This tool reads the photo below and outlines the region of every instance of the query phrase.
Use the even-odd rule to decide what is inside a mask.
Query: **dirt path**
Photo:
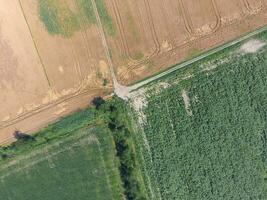
[[[128,87],[124,86],[119,84],[116,77],[114,67],[109,50],[109,49],[105,33],[97,7],[95,0],[91,0],[96,18],[97,20],[98,27],[100,38],[101,36],[103,46],[104,46],[106,57],[107,58],[110,71],[112,78],[114,89],[115,94],[123,99],[126,99],[129,93]]]
[[[199,56],[187,61],[177,65],[161,73],[146,79],[128,87],[128,91],[130,92],[135,90],[163,77],[179,69],[186,67],[211,55],[218,52],[235,45],[256,35],[262,32],[267,30],[267,26],[257,30],[237,39],[226,44],[218,47],[207,52]]]

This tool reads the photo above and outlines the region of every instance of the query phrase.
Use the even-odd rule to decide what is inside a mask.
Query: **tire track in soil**
[[[182,15],[185,26],[186,31],[188,35],[188,36],[192,38],[192,37],[197,34],[194,32],[193,25],[191,18],[184,5],[183,0],[178,0],[179,4],[179,6],[181,10]]]
[[[27,19],[22,5],[21,0],[18,0],[19,5],[24,19],[27,25],[32,40],[37,54],[42,67],[43,72],[45,77],[47,81],[47,83],[50,89],[52,89],[51,79],[50,81],[47,71],[46,66],[45,66],[38,49],[37,46],[35,39],[34,39],[32,31],[30,27]]]
[[[178,43],[174,42],[176,41],[176,37],[173,35],[171,30],[169,26],[168,27],[168,32],[170,36],[171,40],[171,43],[175,46],[172,48],[174,48],[183,44],[187,42],[190,38],[189,34],[184,40]],[[166,22],[169,19],[167,18],[173,17],[168,12],[166,13],[167,9],[168,11],[168,6],[166,6],[167,2],[165,1],[160,0],[160,1],[162,4],[162,13],[164,13],[163,16]],[[183,18],[180,14],[179,16],[179,26],[182,22],[183,24]],[[174,7],[176,6],[172,4],[175,2],[171,1],[170,3],[172,7]],[[179,5],[177,1],[178,8],[179,6],[178,10],[179,8],[179,13],[181,13],[180,10],[181,12]]]
[[[150,31],[151,31],[154,44],[156,48],[155,49],[153,53],[147,56],[143,59],[139,60],[134,60],[131,58],[130,58],[132,62],[130,66],[129,64],[126,68],[126,72],[121,73],[120,76],[120,77],[126,77],[126,74],[130,75],[130,78],[134,77],[132,73],[128,73],[131,71],[139,68],[143,66],[142,65],[148,62],[148,60],[156,56],[160,53],[161,48],[160,47],[160,43],[158,39],[157,33],[155,27],[153,17],[151,12],[151,8],[150,4],[148,0],[143,0],[146,8],[146,12],[149,18],[148,20],[149,24]],[[122,82],[126,80],[123,78],[121,78]]]
[[[211,34],[212,33],[215,33],[216,32],[220,29],[221,25],[221,18],[222,18],[218,8],[218,6],[216,2],[216,0],[210,0],[212,1],[212,5],[215,13],[216,19],[216,24],[212,30]]]
[[[148,2],[146,1],[148,0],[144,0],[144,2],[146,6],[146,11],[149,17],[148,21],[149,23],[150,32],[152,33],[153,42],[154,42],[156,48],[155,48],[154,52],[149,55],[147,55],[145,59],[139,60],[134,59],[130,54],[129,45],[126,38],[125,28],[123,24],[121,15],[119,9],[117,0],[113,0],[111,1],[113,6],[115,16],[120,33],[121,37],[120,36],[123,46],[124,52],[127,57],[127,59],[131,62],[131,66],[127,66],[127,70],[130,70],[134,68],[139,65],[143,64],[143,63],[147,62],[148,59],[155,56],[159,53],[160,49],[160,46],[158,41],[157,38],[155,29],[153,21],[151,24],[152,18],[150,8],[147,8],[147,2],[149,7],[150,7]]]
[[[111,57],[105,33],[101,20],[98,10],[97,5],[95,0],[91,0],[94,12],[94,13],[96,17],[98,28],[98,32],[100,39],[101,37],[103,47],[105,51],[106,56],[108,63],[109,68],[111,75],[113,83],[113,86],[116,91],[116,88],[120,86],[120,85],[117,80],[115,73],[114,66]]]
[[[67,96],[56,101],[36,108],[28,112],[16,117],[4,122],[0,122],[0,130],[6,128],[15,124],[18,123],[18,122],[30,117],[44,111],[48,109],[56,106],[66,101],[77,97],[83,95],[91,93],[95,91],[105,91],[109,89],[110,88],[105,89],[95,87],[97,88],[92,88],[84,90],[80,89],[72,94],[68,95]]]
[[[182,16],[184,20],[183,20],[185,23],[185,28],[188,34],[188,39],[186,40],[195,40],[201,38],[205,35],[208,35],[217,32],[221,27],[221,17],[220,13],[218,9],[217,2],[216,4],[215,0],[211,0],[212,2],[212,6],[214,10],[215,18],[216,16],[216,21],[215,25],[210,32],[204,33],[196,33],[193,27],[192,19],[191,19],[190,15],[184,5],[183,0],[178,0],[180,9],[181,9]],[[150,18],[153,24],[152,26],[155,34],[156,42],[158,45],[159,50],[158,51],[155,55],[158,55],[160,51],[160,46],[159,42],[157,38],[158,38],[153,21],[153,18],[151,12],[151,8],[149,4],[148,0],[143,0],[147,2],[149,7],[148,10],[149,8]],[[127,70],[128,71],[136,69],[138,69],[138,64],[140,68],[141,67],[143,66],[140,64],[143,64],[149,60],[147,59],[153,58],[154,54],[153,56],[147,58],[141,62],[134,64],[128,67]],[[129,72],[125,72],[120,74],[120,76],[125,77],[125,75]],[[178,45],[176,45],[175,44],[174,49],[178,47]],[[125,79],[121,79],[124,81],[125,81]]]
[[[86,27],[88,20],[84,15],[80,15],[82,16],[81,20],[78,21],[81,21],[81,25],[79,22],[79,25],[81,30],[81,34],[83,38],[83,40],[86,42],[84,43],[86,50],[86,52],[88,63],[91,63],[93,52],[91,48],[88,44],[90,44],[88,34],[86,28]],[[73,0],[75,1],[75,5],[78,11],[79,7],[77,1],[78,0]],[[97,57],[96,53],[95,55],[94,53],[94,57]],[[91,68],[91,66],[89,70],[93,70]],[[95,65],[94,67],[96,67]]]
[[[256,14],[262,10],[263,10],[264,6],[264,2],[263,4],[262,0],[259,0],[259,1],[261,5],[257,8],[253,8],[250,2],[248,1],[250,0],[243,0],[243,5],[245,6],[247,14],[251,15]]]
[[[126,38],[125,29],[124,29],[121,17],[121,13],[120,15],[117,3],[117,0],[111,0],[112,8],[115,16],[115,20],[117,25],[117,27],[119,31],[120,37],[119,36],[121,44],[123,51],[123,53],[129,60],[131,56],[130,56],[128,44],[126,40]]]
[[[102,88],[96,87],[88,89],[85,89],[81,84],[78,89],[71,94],[67,95],[66,96],[48,104],[44,105],[42,105],[36,108],[31,110],[28,112],[23,114],[4,122],[0,122],[0,130],[11,126],[25,119],[33,116],[58,105],[64,102],[83,95],[89,94],[93,92],[99,91],[103,92],[112,88]],[[5,143],[11,139],[9,136],[6,141],[0,142],[2,143],[0,144]],[[71,41],[72,49],[72,53],[73,51],[73,46],[72,42],[74,41]],[[74,54],[74,52],[72,56],[75,61]],[[26,17],[24,14],[25,19],[26,21]],[[27,23],[28,27],[29,29],[29,25]],[[22,10],[22,5],[21,8]]]
[[[212,31],[204,32],[203,31],[198,33],[197,33],[193,25],[192,19],[189,13],[188,14],[188,9],[184,4],[183,0],[178,0],[181,10],[182,15],[184,19],[185,27],[189,36],[190,38],[190,36],[194,38],[196,37],[197,38],[201,36],[202,35],[206,35],[217,32],[218,30],[221,26],[221,17],[220,13],[218,9],[217,2],[216,4],[215,0],[211,0],[212,5],[216,19],[216,21],[215,26],[210,30]]]

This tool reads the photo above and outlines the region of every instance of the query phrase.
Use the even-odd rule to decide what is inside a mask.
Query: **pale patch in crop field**
[[[247,53],[255,53],[264,47],[266,44],[265,42],[258,40],[254,40],[256,39],[252,40],[251,40],[242,45],[240,49],[242,51],[240,52]]]
[[[182,95],[186,111],[189,116],[192,116],[193,114],[191,109],[190,108],[190,99],[188,95],[186,90],[182,90]]]

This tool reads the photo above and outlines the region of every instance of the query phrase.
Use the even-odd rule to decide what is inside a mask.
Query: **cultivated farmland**
[[[0,102],[1,100],[0,127],[1,131],[0,138],[0,144],[10,142],[15,127],[32,132],[63,115],[65,115],[77,109],[87,106],[91,98],[98,95],[105,95],[111,92],[112,83],[101,38],[96,24],[96,20],[91,1],[75,0],[64,1],[58,0],[12,0],[10,1],[0,0],[0,15],[1,19],[0,34],[0,83],[1,89]],[[97,4],[104,27],[110,35],[115,34],[115,30],[111,28],[112,24],[110,16],[108,14],[103,1],[99,0]],[[35,115],[35,124],[29,118]],[[85,95],[87,100],[83,101]],[[47,113],[48,109],[53,109]]]
[[[202,0],[200,1],[190,0],[111,0],[106,2],[107,7],[117,29],[117,37],[107,37],[110,49],[112,53],[112,57],[119,82],[126,85],[131,84],[135,82],[159,72],[178,62],[188,59],[212,47],[222,44],[254,29],[261,27],[267,23],[267,2],[262,0]]]
[[[159,72],[178,62],[188,59],[210,48],[223,43],[262,26],[267,23],[266,0],[204,0],[196,2],[192,0],[61,0],[0,0],[0,56],[0,79],[1,93],[0,100],[3,106],[0,107],[0,145],[13,141],[12,133],[16,127],[25,131],[32,132],[59,118],[89,104],[83,99],[110,94],[114,88],[112,80],[123,85],[128,85]],[[110,70],[115,72],[115,76],[111,75]],[[31,123],[33,118],[36,123]]]
[[[142,164],[142,170],[151,199],[194,199],[198,200],[205,199],[266,199],[267,193],[267,155],[266,151],[267,111],[267,46],[267,35],[266,31],[242,43],[223,50],[187,67],[177,71],[132,93],[131,108],[129,112],[138,151],[139,160]],[[132,118],[132,110],[136,111],[136,117]]]
[[[66,118],[53,125],[46,128],[37,134],[34,141],[20,141],[5,149],[0,149],[0,199],[6,199],[19,200],[23,199],[54,200],[62,199],[75,200],[79,199],[106,200],[117,200],[122,199],[123,190],[122,189],[118,167],[118,161],[115,157],[116,153],[112,135],[108,128],[105,125],[101,118],[95,118],[95,112],[91,109],[87,109]]]

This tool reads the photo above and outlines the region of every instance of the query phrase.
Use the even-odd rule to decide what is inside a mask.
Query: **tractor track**
[[[17,123],[20,121],[30,117],[50,108],[54,107],[64,102],[82,95],[88,94],[93,92],[94,91],[105,91],[109,89],[97,88],[89,88],[91,89],[82,90],[82,91],[80,90],[73,93],[52,103],[33,109],[30,111],[14,118],[10,120],[0,123],[0,130],[4,128],[8,127]]]
[[[184,23],[185,23],[185,28],[188,34],[187,39],[179,45],[180,44],[174,44],[174,48],[172,49],[175,49],[179,47],[185,46],[189,43],[190,39],[192,41],[203,38],[207,35],[217,32],[221,27],[221,16],[219,12],[217,4],[215,0],[211,0],[213,9],[214,9],[214,13],[216,18],[216,22],[214,28],[209,32],[204,34],[200,33],[200,34],[195,32],[193,26],[193,24],[188,12],[184,5],[183,0],[178,0],[182,15]],[[144,64],[149,61],[148,60],[154,56],[159,54],[160,52],[160,46],[159,42],[157,38],[158,38],[153,21],[150,6],[148,0],[144,0],[149,4],[147,4],[148,13],[150,13],[150,17],[152,24],[153,29],[151,30],[154,30],[155,42],[158,46],[157,51],[157,53],[150,57],[148,57],[140,62],[134,63],[132,63],[130,67],[129,65],[127,68],[128,71],[136,69],[143,66],[140,64]],[[125,72],[120,74],[120,76],[124,77],[127,72]],[[186,44],[185,42],[188,40],[189,40]]]
[[[253,8],[250,3],[249,0],[243,0],[243,3],[246,9],[248,14],[250,15],[255,14],[261,11],[262,9],[263,11],[264,6],[264,2],[263,4],[262,0],[259,0],[259,1],[261,4],[259,8]]]
[[[221,17],[218,8],[217,3],[214,1],[216,0],[211,0],[212,5],[216,19],[215,26],[210,30],[212,31],[206,32],[197,32],[194,27],[192,20],[189,13],[188,14],[188,9],[184,4],[184,0],[178,0],[180,7],[182,15],[183,16],[186,30],[190,38],[191,37],[200,37],[201,35],[205,35],[213,33],[217,31],[221,26]]]
[[[126,42],[125,32],[122,21],[121,16],[119,12],[118,6],[117,4],[117,0],[111,0],[112,8],[115,16],[115,20],[119,31],[120,37],[119,36],[122,47],[124,56],[125,55],[129,60],[130,56],[129,49],[127,41]]]
[[[178,0],[180,9],[181,9],[182,16],[184,21],[186,31],[188,35],[188,37],[191,37],[197,34],[194,32],[193,25],[191,18],[188,13],[184,5],[183,0]]]
[[[177,37],[175,37],[172,33],[171,29],[170,28],[168,24],[168,32],[170,36],[171,34],[170,39],[171,37],[171,42],[174,46],[178,46],[184,43],[190,39],[190,35],[189,37],[187,34],[186,39],[185,39],[181,42],[176,42]],[[166,5],[166,1],[161,1],[162,5],[165,8],[163,9],[162,10],[164,17],[164,21],[167,21],[168,19],[168,18],[172,17],[167,11],[167,13],[165,12],[169,9],[168,8]],[[178,24],[184,26],[184,24],[182,16],[178,15],[177,17],[178,21],[177,25],[178,27]],[[169,3],[173,4],[171,3],[176,3],[177,8],[178,7],[180,13],[180,8],[178,2],[176,1],[174,2],[172,1]],[[174,5],[171,6],[175,7]]]
[[[146,12],[148,16],[149,19],[148,19],[150,30],[152,34],[153,41],[156,48],[155,49],[153,53],[147,56],[143,59],[136,62],[136,60],[135,59],[133,63],[130,64],[132,65],[127,66],[127,71],[130,71],[136,69],[136,67],[140,66],[141,68],[142,64],[144,64],[148,62],[148,60],[156,56],[160,53],[161,49],[160,46],[160,42],[159,42],[155,27],[153,17],[151,11],[151,7],[149,1],[150,0],[143,0],[146,8]],[[124,75],[123,73],[122,76]]]
[[[123,24],[121,15],[119,9],[117,0],[112,0],[112,6],[114,11],[116,22],[117,20],[117,25],[119,29],[121,42],[122,44],[124,54],[126,55],[128,60],[131,62],[131,65],[129,65],[128,64],[127,69],[130,70],[136,66],[140,65],[146,62],[147,62],[148,59],[155,56],[159,53],[160,49],[159,48],[160,46],[158,41],[157,38],[155,29],[153,21],[151,24],[152,18],[150,8],[148,8],[149,4],[147,1],[148,0],[144,0],[145,5],[146,7],[146,11],[149,18],[148,20],[149,24],[150,31],[153,39],[154,44],[156,48],[155,49],[152,54],[145,56],[147,57],[141,60],[137,60],[132,57],[129,49],[129,45],[126,38],[125,28]]]

